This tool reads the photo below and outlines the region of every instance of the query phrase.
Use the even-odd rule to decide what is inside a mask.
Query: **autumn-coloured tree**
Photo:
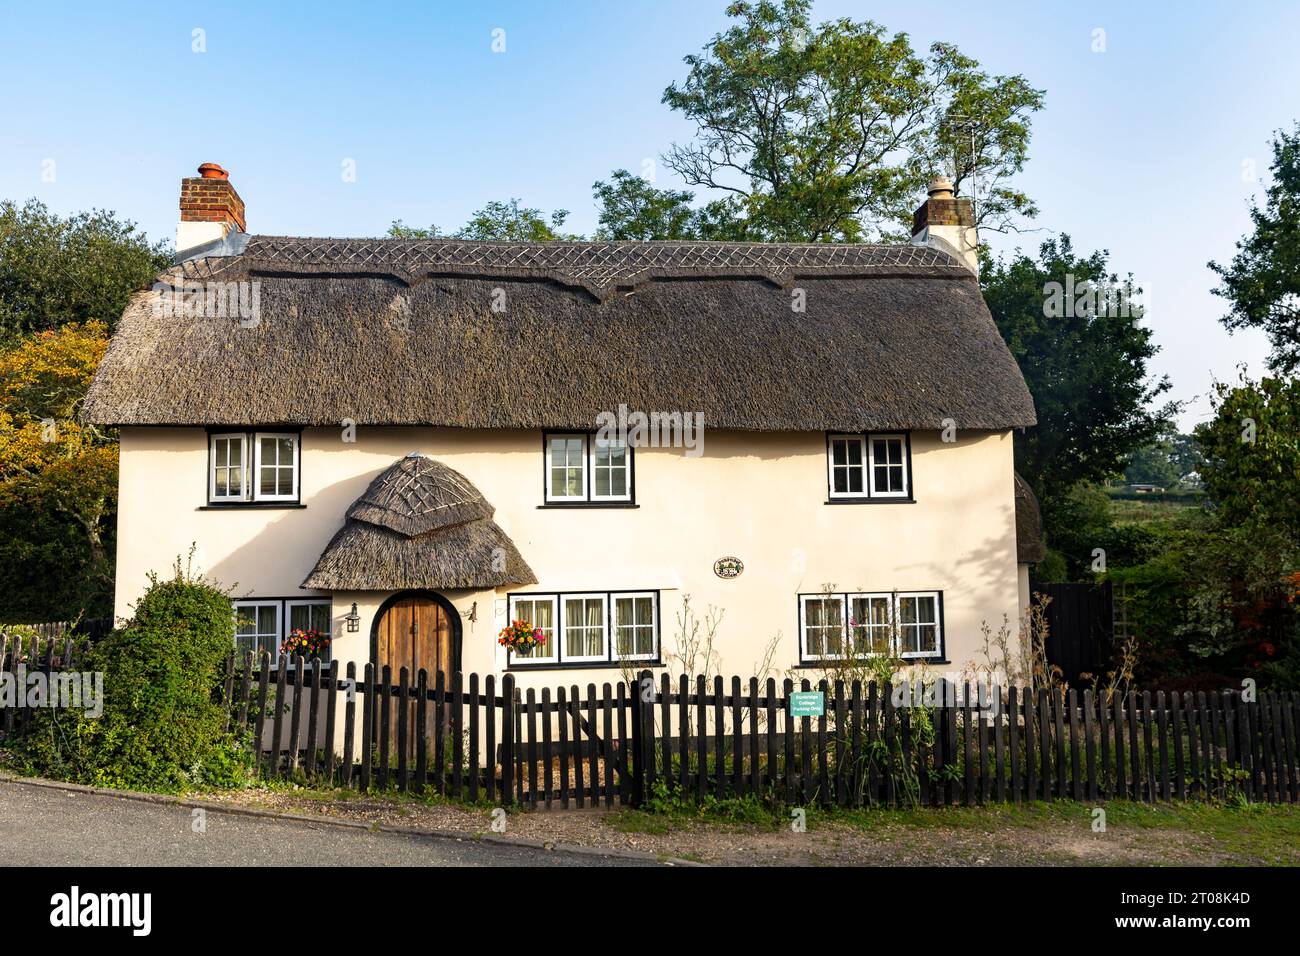
[[[86,390],[107,345],[107,328],[103,322],[72,323],[24,338],[16,346],[0,354],[0,616],[8,619],[76,616],[77,612],[105,613],[111,592],[112,564],[107,543],[116,501],[117,469],[116,435],[80,423],[77,418]]]

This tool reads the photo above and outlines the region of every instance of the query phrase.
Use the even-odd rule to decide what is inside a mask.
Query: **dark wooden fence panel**
[[[1114,594],[1112,584],[1107,580],[1098,584],[1030,582],[1031,593],[1042,594],[1050,599],[1044,614],[1049,629],[1044,645],[1048,662],[1061,669],[1061,679],[1067,683],[1080,686],[1087,684],[1084,674],[1098,675],[1103,672],[1111,657],[1114,632]]]
[[[231,662],[215,691],[229,705],[230,730],[256,753],[257,772],[328,786],[412,790],[528,807],[642,805],[653,793],[687,801],[759,798],[795,805],[880,806],[975,805],[1057,799],[1162,801],[1237,797],[1256,802],[1300,802],[1300,698],[1294,693],[1264,693],[1247,701],[1238,692],[1113,694],[1052,688],[992,688],[940,680],[925,688],[820,680],[824,710],[817,716],[792,711],[793,681],[669,677],[550,690],[517,690],[512,674],[504,677],[382,670],[366,665],[360,682],[352,663],[342,678],[337,664],[282,658],[273,666],[265,655]],[[34,640],[0,633],[0,671],[9,685],[36,673],[52,691],[73,680],[79,646],[65,634]],[[34,706],[5,706],[0,721],[0,740],[27,733],[39,717]]]

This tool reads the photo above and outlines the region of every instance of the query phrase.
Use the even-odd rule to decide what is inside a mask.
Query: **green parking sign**
[[[825,709],[824,692],[795,692],[790,695],[789,704],[789,712],[791,717],[820,717],[824,715]]]

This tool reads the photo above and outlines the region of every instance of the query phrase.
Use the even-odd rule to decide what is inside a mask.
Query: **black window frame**
[[[939,664],[950,664],[946,647],[946,630],[944,590],[940,588],[895,588],[883,590],[861,590],[825,592],[801,592],[796,597],[795,631],[798,645],[799,668],[826,669],[834,668],[845,657],[809,657],[806,652],[806,638],[804,624],[804,600],[810,598],[825,598],[840,599],[843,608],[844,646],[848,646],[851,598],[855,596],[889,594],[898,598],[917,595],[936,595],[936,621],[938,629],[938,641],[935,655],[916,655],[900,658],[909,666],[916,663]]]
[[[279,646],[290,633],[289,622],[289,604],[327,604],[329,609],[330,634],[329,658],[323,662],[327,667],[334,658],[333,642],[334,600],[332,595],[308,595],[282,596],[262,596],[248,595],[230,598],[232,615],[236,615],[236,606],[242,604],[275,604],[279,606],[279,632],[276,650],[271,666],[277,666],[279,655]],[[238,633],[235,637],[235,647],[238,648]],[[311,666],[308,660],[307,667]]]
[[[556,661],[531,662],[527,659],[516,659],[513,652],[507,649],[507,671],[516,671],[604,669],[622,666],[625,662],[637,667],[663,667],[662,592],[654,588],[626,588],[614,590],[594,589],[577,589],[566,591],[533,591],[507,594],[507,620],[513,620],[513,609],[515,600],[555,599],[555,623]],[[605,630],[607,638],[606,658],[602,660],[563,661],[563,618],[562,605],[565,598],[599,594],[605,598]],[[654,595],[655,625],[655,646],[653,658],[620,658],[615,653],[614,599],[619,595]]]
[[[302,509],[306,507],[302,502],[302,475],[304,463],[303,446],[303,427],[295,425],[277,425],[271,424],[252,427],[246,425],[230,426],[205,426],[205,439],[207,450],[203,503],[198,510],[256,509],[274,510],[279,509]],[[217,435],[244,435],[248,458],[245,464],[248,481],[255,482],[253,462],[255,436],[259,434],[293,434],[296,438],[296,466],[293,498],[265,500],[225,500],[212,498],[213,439]]]
[[[537,507],[542,509],[637,508],[636,495],[636,458],[634,446],[630,444],[625,445],[628,462],[628,496],[626,500],[592,499],[593,480],[591,463],[593,444],[597,431],[577,429],[549,429],[542,432],[542,460],[543,470],[542,481],[543,503]],[[551,500],[549,494],[549,441],[556,437],[582,437],[585,441],[583,458],[584,480],[584,497],[580,500]]]
[[[914,478],[911,443],[911,430],[905,429],[866,431],[826,431],[825,436],[826,472],[827,505],[878,504],[907,504],[916,503],[914,492]],[[873,493],[873,480],[871,460],[871,443],[873,438],[879,439],[897,437],[902,438],[905,479],[905,495]],[[863,440],[863,469],[864,489],[862,493],[836,493],[833,487],[833,462],[832,441],[838,438],[853,438]]]

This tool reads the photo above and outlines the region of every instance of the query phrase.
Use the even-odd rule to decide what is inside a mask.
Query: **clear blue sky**
[[[543,209],[568,208],[576,232],[595,228],[590,185],[620,166],[636,171],[691,129],[659,103],[663,87],[684,75],[681,56],[698,50],[725,23],[723,0],[478,3],[61,3],[0,0],[0,198],[38,197],[60,214],[100,206],[135,220],[153,237],[173,235],[179,179],[205,160],[223,164],[247,203],[250,231],[293,235],[381,235],[393,219],[455,228],[487,200],[516,196]],[[1147,288],[1148,319],[1162,348],[1153,368],[1172,377],[1175,397],[1192,400],[1185,426],[1205,417],[1211,378],[1231,378],[1239,361],[1259,373],[1267,347],[1262,336],[1225,333],[1206,260],[1225,260],[1248,225],[1248,199],[1261,187],[1242,176],[1248,161],[1266,176],[1271,131],[1298,118],[1300,5],[1275,3],[884,3],[820,0],[815,17],[873,18],[921,46],[950,40],[993,72],[1020,73],[1046,92],[1022,185],[1042,207],[1036,233],[991,238],[996,251],[1035,247],[1046,234],[1069,232],[1078,249],[1109,248],[1114,268],[1131,273]],[[194,28],[205,30],[206,53],[192,52]],[[492,30],[505,30],[505,53],[492,52]],[[1105,30],[1105,53],[1091,51],[1096,28]],[[343,182],[342,163],[356,163],[356,182]],[[657,185],[681,185],[660,165]]]

